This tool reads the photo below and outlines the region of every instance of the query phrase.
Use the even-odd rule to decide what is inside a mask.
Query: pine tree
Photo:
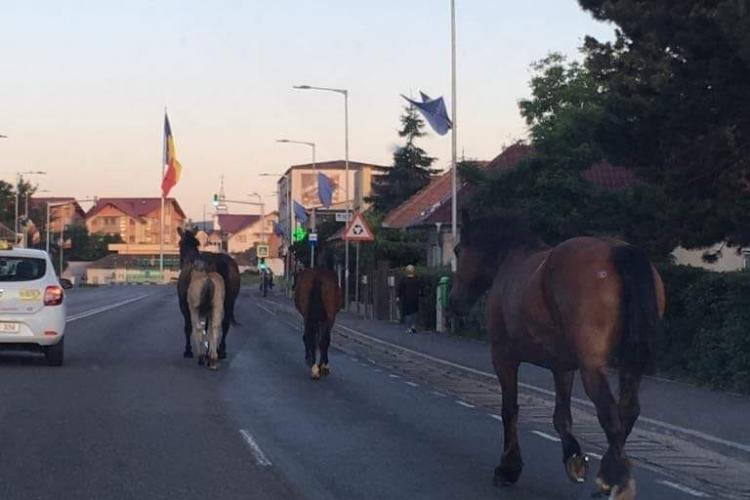
[[[415,144],[415,140],[425,135],[424,128],[425,124],[414,107],[409,105],[405,109],[400,119],[402,127],[398,132],[399,136],[406,139],[405,145],[398,148],[393,155],[393,165],[386,174],[376,181],[373,187],[373,195],[367,200],[374,203],[374,209],[379,212],[385,213],[396,207],[429,183],[431,175],[436,171],[431,167],[436,158],[428,156],[426,152]]]

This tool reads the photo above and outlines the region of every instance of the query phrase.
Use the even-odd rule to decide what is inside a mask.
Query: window
[[[46,261],[42,259],[22,257],[4,257],[0,259],[0,281],[30,281],[42,278],[46,272]]]

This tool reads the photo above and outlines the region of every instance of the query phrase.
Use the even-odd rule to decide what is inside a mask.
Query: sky
[[[250,200],[249,193],[259,192],[269,206],[276,207],[275,182],[289,165],[310,162],[309,147],[274,142],[279,138],[315,142],[318,162],[344,158],[343,98],[339,94],[293,90],[291,86],[302,84],[349,89],[350,160],[390,165],[404,102],[399,94],[443,96],[450,111],[450,0],[225,0],[109,1],[35,0],[26,2],[3,1],[0,10],[0,134],[9,136],[0,140],[0,178],[11,183],[16,171],[43,170],[47,174],[31,176],[43,196],[160,196],[164,112],[167,108],[184,176],[172,192],[192,219],[201,220],[223,175],[227,199]],[[527,129],[518,112],[517,101],[529,95],[530,64],[554,50],[576,59],[585,35],[611,40],[613,27],[595,21],[572,0],[457,0],[457,135],[459,155],[489,161],[510,143],[527,137]],[[450,137],[431,134],[420,143],[443,170],[450,162]],[[234,205],[231,212],[253,213],[254,207]]]

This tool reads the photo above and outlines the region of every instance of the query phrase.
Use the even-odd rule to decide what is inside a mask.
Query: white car
[[[49,365],[58,366],[63,364],[64,344],[64,333],[66,322],[66,309],[64,288],[70,288],[71,284],[68,280],[59,280],[47,252],[35,249],[15,248],[7,250],[0,250],[0,349],[16,349],[42,351]]]

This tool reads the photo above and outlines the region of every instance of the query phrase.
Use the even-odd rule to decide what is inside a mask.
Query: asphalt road
[[[520,482],[512,488],[495,489],[490,482],[499,458],[501,424],[489,412],[409,379],[375,363],[334,350],[331,355],[332,375],[323,381],[311,382],[304,367],[301,334],[293,322],[263,310],[253,290],[243,290],[236,312],[241,326],[233,328],[228,342],[229,356],[217,374],[201,368],[193,360],[182,359],[181,322],[173,289],[149,286],[74,290],[69,296],[65,367],[46,367],[41,356],[14,352],[0,353],[0,499],[258,498],[366,499],[589,499],[594,483],[569,484],[562,469],[560,444],[522,427],[521,437],[526,468]],[[696,496],[677,489],[679,482],[640,467],[635,470],[641,499],[682,499]]]

